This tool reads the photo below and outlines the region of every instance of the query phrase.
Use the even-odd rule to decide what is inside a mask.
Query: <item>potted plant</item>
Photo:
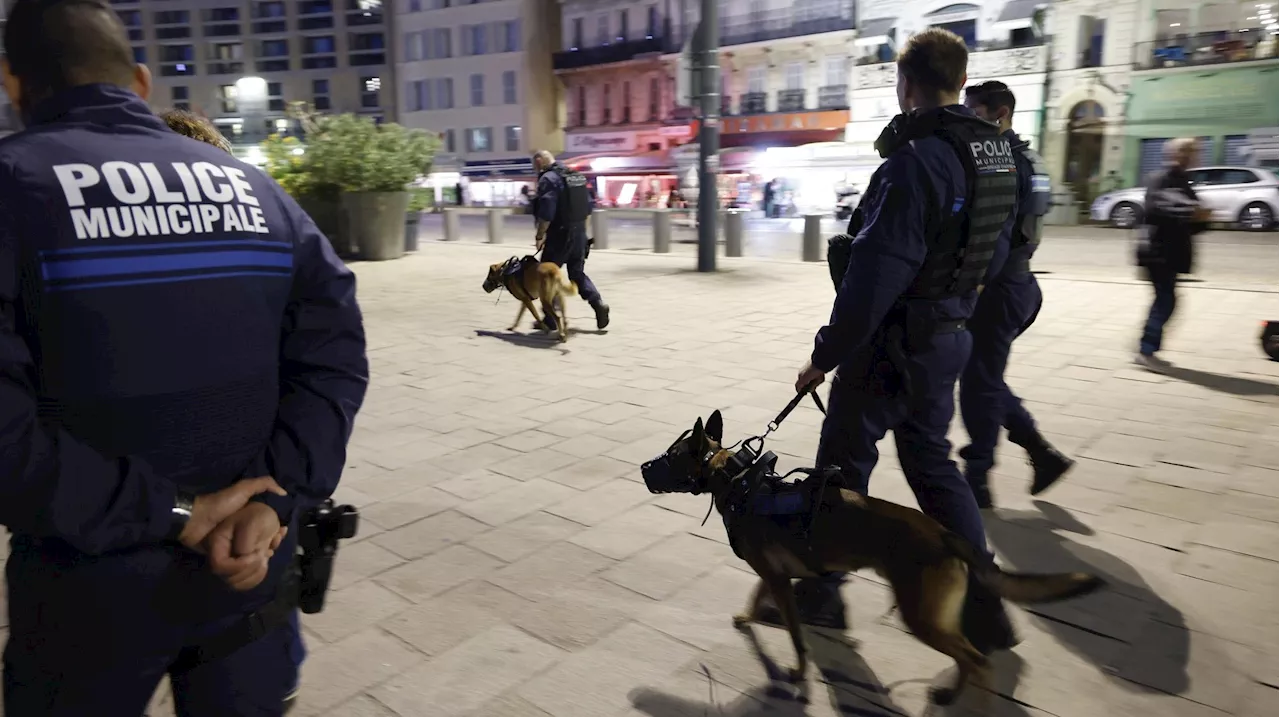
[[[316,118],[308,133],[305,165],[319,184],[338,186],[340,190],[341,207],[346,216],[343,223],[363,259],[382,260],[400,258],[405,252],[405,221],[410,201],[409,185],[428,170],[439,142],[436,136],[425,131],[408,129],[393,123],[379,125],[370,118],[346,114]]]
[[[339,211],[339,188],[335,184],[321,182],[311,170],[308,164],[303,144],[297,138],[274,135],[262,143],[266,171],[288,193],[293,197],[330,241],[337,253],[344,256],[351,254],[351,247],[343,229]]]

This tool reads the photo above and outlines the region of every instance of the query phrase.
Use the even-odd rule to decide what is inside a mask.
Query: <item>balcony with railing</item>
[[[575,49],[554,53],[553,58],[553,66],[555,70],[568,70],[590,66],[626,62],[644,55],[659,54],[668,50],[663,38],[652,37],[639,40],[630,40],[596,47]]]
[[[742,94],[739,99],[739,114],[743,115],[760,114],[767,112],[767,92],[748,92]]]
[[[818,93],[818,104],[820,110],[828,110],[849,109],[849,104],[848,93],[849,87],[846,83],[837,85],[829,85],[820,87]]]
[[[804,111],[805,107],[805,91],[802,89],[786,89],[777,91],[777,108],[779,112],[795,112]]]
[[[783,9],[722,15],[720,22],[720,43],[722,47],[848,30],[852,31],[855,26],[851,3],[844,5],[834,3],[824,13],[788,7]]]
[[[1208,32],[1140,43],[1134,49],[1133,66],[1135,70],[1154,70],[1166,68],[1211,65],[1244,62],[1277,58],[1277,36],[1271,31],[1260,29],[1253,30]]]

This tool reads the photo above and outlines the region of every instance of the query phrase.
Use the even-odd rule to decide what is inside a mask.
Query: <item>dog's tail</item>
[[[575,296],[578,295],[578,288],[576,284],[568,279],[562,271],[559,276],[563,292],[569,295]]]
[[[1005,571],[983,559],[968,541],[953,533],[943,532],[943,541],[951,552],[968,564],[977,579],[1000,597],[1019,604],[1030,604],[1062,601],[1091,593],[1105,586],[1107,582],[1098,576],[1082,572],[1043,574],[1028,574]]]

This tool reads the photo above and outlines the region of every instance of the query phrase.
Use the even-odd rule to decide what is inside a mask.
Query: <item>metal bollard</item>
[[[603,210],[594,210],[591,216],[591,222],[592,238],[594,241],[593,248],[598,249],[608,249],[608,221],[607,212]]]
[[[819,262],[824,260],[821,230],[821,221],[825,215],[817,214],[806,214],[805,219],[802,249],[802,257],[805,262]]]
[[[653,211],[654,253],[669,253],[672,229],[672,221],[670,211],[658,209]]]
[[[740,210],[726,210],[724,224],[725,242],[725,256],[730,257],[739,257],[743,256],[744,211]]]
[[[504,230],[504,224],[505,210],[497,209],[488,209],[487,215],[488,242],[491,244],[498,244],[502,243],[502,234]]]
[[[444,209],[444,240],[450,242],[457,242],[460,238],[460,231],[459,212],[454,209]]]

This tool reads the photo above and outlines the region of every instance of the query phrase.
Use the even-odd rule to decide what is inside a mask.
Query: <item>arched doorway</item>
[[[1101,105],[1093,100],[1085,100],[1076,104],[1070,111],[1067,126],[1067,136],[1064,180],[1071,185],[1076,200],[1087,207],[1097,195],[1117,187],[1102,187],[1103,179],[1100,174],[1105,128],[1104,111]]]

